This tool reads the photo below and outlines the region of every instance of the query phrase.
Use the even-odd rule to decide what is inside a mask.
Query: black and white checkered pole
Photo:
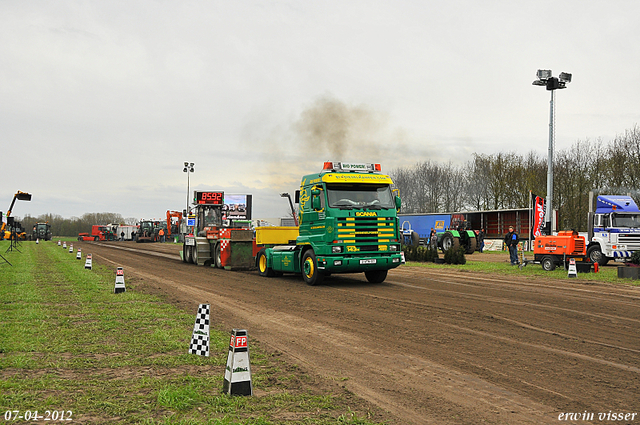
[[[200,304],[198,310],[195,321],[193,332],[189,349],[189,353],[209,357],[210,338],[209,331],[210,304]]]
[[[92,254],[87,254],[86,257],[85,265],[85,269],[93,270],[92,269]]]
[[[248,341],[247,330],[233,329],[231,337],[223,387],[223,392],[232,395],[252,395],[252,385]]]

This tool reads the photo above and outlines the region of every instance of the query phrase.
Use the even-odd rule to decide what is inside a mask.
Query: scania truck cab
[[[400,207],[400,198],[393,195],[391,188],[393,183],[390,177],[381,173],[380,164],[359,164],[339,162],[325,162],[321,172],[305,176],[302,180],[300,190],[296,192],[296,201],[299,205],[298,213],[299,233],[295,240],[287,241],[288,235],[278,244],[263,247],[258,253],[256,260],[260,276],[273,276],[284,272],[301,273],[305,282],[310,285],[320,284],[327,275],[334,273],[351,273],[364,272],[368,282],[381,283],[386,279],[388,270],[397,267],[402,263],[401,242],[397,212]],[[258,240],[261,229],[257,228]]]
[[[630,196],[600,195],[597,200],[595,213],[591,212],[588,219],[589,241],[587,255],[593,262],[597,262],[601,265],[606,265],[609,260],[624,261],[630,258],[634,251],[640,250],[640,211],[636,203]]]

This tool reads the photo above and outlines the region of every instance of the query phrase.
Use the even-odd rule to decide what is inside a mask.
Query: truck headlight
[[[390,245],[389,249],[391,250],[389,251],[396,251],[398,250],[398,246],[396,245]]]
[[[343,251],[343,247],[341,246],[332,246],[332,253],[342,253]]]

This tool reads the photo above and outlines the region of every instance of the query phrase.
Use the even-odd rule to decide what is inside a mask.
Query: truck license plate
[[[191,246],[195,246],[196,245],[195,240],[196,239],[185,239],[185,245]]]
[[[360,264],[376,264],[376,259],[361,259],[360,262]]]

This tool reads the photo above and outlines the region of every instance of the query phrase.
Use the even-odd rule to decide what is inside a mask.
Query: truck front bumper
[[[399,266],[402,261],[401,253],[382,256],[360,256],[356,257],[334,256],[317,256],[317,268],[325,272],[336,273],[362,272],[370,270],[388,270]]]

